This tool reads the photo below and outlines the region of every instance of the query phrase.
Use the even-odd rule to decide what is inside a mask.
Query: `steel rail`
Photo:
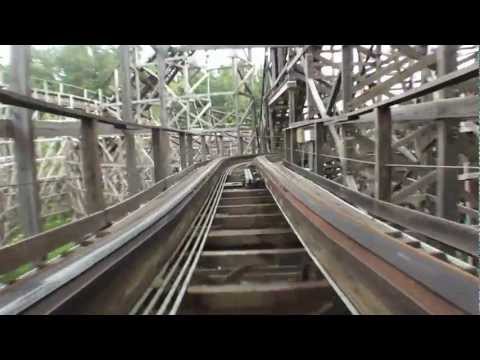
[[[174,274],[176,269],[180,263],[185,253],[190,246],[194,238],[195,233],[205,214],[212,201],[215,191],[215,187],[210,194],[202,209],[200,213],[197,217],[192,225],[195,224],[193,227],[193,231],[187,232],[182,240],[182,244],[184,241],[184,239],[188,238],[188,240],[183,248],[183,249],[173,265],[173,267],[169,269],[167,275],[162,284],[156,292],[154,296],[144,310],[142,314],[145,315],[149,314],[162,294],[165,288]]]
[[[223,178],[221,182],[221,190],[217,193],[218,196],[215,203],[213,211],[213,216],[211,217],[204,233],[200,247],[196,254],[192,264],[187,274],[174,303],[168,315],[175,315],[177,312],[192,276],[204,247],[206,240],[218,206],[220,200],[224,189],[226,180],[232,172],[234,168],[242,165],[245,163],[241,163],[231,166],[225,173]]]
[[[466,273],[454,267],[419,251],[390,237],[368,224],[367,220],[350,213],[348,209],[341,209],[339,204],[328,199],[334,195],[324,197],[328,194],[320,189],[314,191],[325,195],[318,194],[313,199],[307,188],[312,188],[307,179],[302,187],[290,177],[300,177],[289,170],[277,164],[270,163],[265,159],[256,159],[263,174],[279,192],[285,195],[286,201],[296,208],[317,227],[323,231],[340,231],[339,237],[349,238],[369,252],[384,264],[378,263],[379,268],[375,270],[375,262],[371,264],[367,262],[363,266],[369,267],[388,282],[392,287],[417,304],[427,313],[431,312],[435,313],[446,305],[445,301],[464,312],[473,314],[478,313],[478,301],[474,300],[473,291],[478,288],[478,278]],[[400,277],[389,270],[385,272],[379,270],[388,264],[404,274]],[[333,238],[328,241],[339,242],[344,240]],[[397,301],[392,297],[393,302]],[[350,254],[356,256],[354,252]]]
[[[192,230],[200,219],[200,216],[197,216],[190,226],[187,232],[183,237],[180,243],[176,248],[172,255],[167,261],[158,275],[154,278],[153,283],[157,282],[163,277],[165,273],[170,267],[174,259],[177,259],[177,256],[181,249],[183,249],[187,239]],[[150,287],[143,295],[129,313],[129,315],[133,315],[137,313],[148,297],[151,293],[155,291],[156,288]],[[203,214],[204,209],[207,205],[210,194],[209,197],[200,210],[199,214]]]
[[[207,235],[214,217],[223,189],[225,180],[227,175],[224,173],[215,191],[215,195],[212,206],[210,208],[205,222],[203,223],[194,246],[182,268],[165,298],[156,314],[161,315],[165,313],[165,311],[169,304],[189,264],[191,263],[191,269],[194,269],[196,264],[195,260],[201,252]],[[173,307],[178,301],[182,299],[182,294],[177,297]]]

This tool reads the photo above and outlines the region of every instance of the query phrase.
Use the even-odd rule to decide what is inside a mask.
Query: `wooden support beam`
[[[194,162],[194,156],[193,141],[193,137],[191,134],[187,134],[186,137],[187,155],[187,160],[188,166],[192,166]]]
[[[287,80],[284,84],[277,89],[270,97],[268,103],[269,106],[273,105],[285,92],[291,88],[295,88],[297,85],[297,83],[294,79],[293,81]]]
[[[382,83],[378,84],[371,89],[363,95],[357,97],[351,101],[351,106],[356,107],[374,98],[379,95],[383,94],[389,90],[393,86],[412,76],[416,72],[420,71],[429,65],[436,62],[436,58],[435,55],[427,55],[407,68],[399,72],[395,75]]]
[[[425,53],[425,52],[415,48],[413,48],[407,45],[391,45],[392,48],[396,49],[401,53],[406,56],[412,59],[418,60],[422,58]],[[437,68],[436,60],[435,61],[427,66],[427,67],[432,70],[436,72]]]
[[[340,71],[337,76],[334,83],[333,88],[332,86],[330,97],[329,97],[327,106],[326,111],[328,116],[332,116],[335,103],[336,103],[338,94],[340,89],[342,76],[341,75],[341,71]]]
[[[218,138],[219,148],[218,153],[220,157],[225,156],[225,147],[223,135],[219,135]]]
[[[479,65],[475,64],[468,67],[454,71],[446,75],[440,76],[436,79],[416,88],[407,91],[382,102],[360,109],[353,111],[348,114],[348,118],[355,118],[363,114],[370,112],[379,107],[390,106],[402,103],[434,92],[460,83],[479,76]]]
[[[438,167],[437,176],[437,203],[436,210],[437,216],[456,221],[458,220],[458,212],[456,206],[458,196],[458,192],[454,190],[457,182],[457,174],[455,169],[448,169],[443,166],[457,165],[457,155],[454,150],[454,129],[455,125],[445,120],[440,120],[437,124],[437,163]],[[456,63],[457,45],[442,45],[437,50],[438,61],[437,59],[438,75],[441,76],[446,75],[456,70],[457,65]],[[440,98],[449,98],[455,96],[452,88],[444,88],[439,91]]]
[[[304,65],[305,80],[306,86],[307,109],[307,119],[312,119],[315,113],[314,108],[314,101],[310,84],[309,80],[313,80],[313,53],[309,52],[305,54]]]
[[[23,232],[26,236],[33,236],[41,231],[40,213],[41,209],[37,180],[35,156],[34,136],[31,115],[33,114],[28,109],[13,107],[11,112],[13,119],[12,125],[15,141],[14,152],[16,167],[18,189],[17,198],[20,214],[20,221]],[[31,89],[29,84],[30,78],[30,64],[31,58],[29,45],[13,45],[11,48],[11,73],[10,90],[23,95],[30,96]]]
[[[290,88],[288,92],[289,110],[289,123],[290,125],[294,124],[296,120],[295,113],[296,106],[295,101],[295,90],[294,88]]]
[[[165,178],[170,174],[169,155],[169,136],[167,132],[162,131],[158,129],[152,129],[152,148],[154,167],[154,181],[157,182]]]
[[[86,191],[85,198],[85,207],[88,215],[102,210],[106,207],[103,190],[102,173],[99,161],[96,127],[97,125],[95,121],[89,120],[81,120],[81,147],[82,159],[83,179]]]
[[[237,139],[238,143],[237,154],[239,155],[243,155],[244,150],[243,147],[243,142],[241,134],[240,127],[238,127],[237,130]]]
[[[376,161],[375,166],[375,198],[379,200],[390,201],[391,193],[391,168],[385,165],[390,164],[392,151],[391,146],[391,113],[389,107],[381,107],[377,109],[377,118],[375,122],[376,137],[375,148],[375,157]]]
[[[413,194],[417,191],[431,184],[436,181],[437,172],[434,170],[422,177],[413,183],[403,188],[397,192],[392,195],[391,201],[394,203],[399,203],[409,196]]]
[[[201,160],[202,162],[207,160],[207,149],[205,135],[201,135],[200,137],[201,141],[201,145],[200,149],[201,155]]]
[[[132,98],[132,91],[130,81],[130,55],[129,51],[130,47],[129,45],[120,45],[119,49],[120,61],[120,74],[122,90],[122,105],[121,112],[122,120],[127,123],[136,123],[133,117]],[[126,156],[126,165],[128,189],[128,193],[131,195],[141,191],[141,185],[140,176],[137,168],[135,136],[127,130],[125,132]]]
[[[342,80],[342,98],[344,110],[344,113],[346,113],[353,109],[350,104],[353,97],[353,78],[352,80],[353,72],[353,46],[347,45],[342,45],[342,62],[341,66]]]
[[[292,160],[291,142],[292,130],[286,129],[284,132],[284,138],[285,146],[284,148],[285,154],[284,154],[286,161],[291,162]]]
[[[307,88],[310,90],[311,96],[313,98],[313,102],[315,105],[316,110],[317,108],[317,112],[322,118],[327,116],[327,112],[324,104],[321,98],[315,85],[315,83],[313,79],[308,79],[307,84]]]
[[[272,108],[268,108],[268,115],[267,113],[268,119],[268,125],[269,135],[270,139],[269,139],[268,143],[270,147],[270,152],[274,152],[275,142],[275,136],[273,114],[274,110]]]
[[[187,168],[187,158],[186,139],[186,135],[184,134],[179,134],[179,153],[181,170],[183,170]]]
[[[315,123],[314,127],[315,141],[315,150],[314,169],[315,173],[319,174],[322,167],[322,160],[323,160],[320,155],[322,146],[323,145],[325,136],[324,131],[324,126],[320,123]]]

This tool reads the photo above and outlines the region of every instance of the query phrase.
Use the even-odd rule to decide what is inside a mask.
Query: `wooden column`
[[[391,155],[392,151],[391,144],[391,112],[389,107],[380,107],[376,109],[377,116],[375,122],[376,135],[375,150],[375,198],[379,200],[390,201],[391,197],[391,168],[385,165],[391,163]]]
[[[422,69],[421,74],[421,83],[423,84],[428,82],[428,79],[430,75],[431,71],[427,66],[426,68]],[[428,53],[428,45],[418,45],[415,47],[419,55],[426,56]],[[426,102],[434,100],[433,99],[433,94],[431,93],[421,97],[422,102]]]
[[[168,176],[170,172],[169,159],[169,137],[168,132],[157,129],[152,129],[152,148],[154,167],[154,179],[155,183],[158,182]]]
[[[129,45],[120,45],[119,49],[120,55],[120,74],[122,94],[122,107],[121,116],[123,121],[131,123],[135,122],[132,109],[132,92],[130,80],[130,60]],[[131,195],[141,191],[141,184],[139,172],[137,168],[135,140],[135,135],[127,130],[124,131],[126,148],[126,165],[128,189],[128,193]]]
[[[240,129],[238,126],[237,131],[238,147],[237,151],[238,155],[243,155],[244,150],[243,147],[243,143]]]
[[[194,158],[193,139],[193,135],[191,134],[187,134],[186,137],[187,155],[187,160],[188,166],[192,166],[194,163]]]
[[[275,148],[274,150],[275,144],[275,140],[274,136],[275,134],[273,114],[274,116],[274,110],[270,108],[268,112],[268,118],[269,132],[270,142],[269,140],[270,148],[270,152],[275,152]]]
[[[270,58],[272,66],[272,80],[273,82],[276,80],[278,72],[277,61],[277,54],[276,56],[277,49],[273,48],[270,48]]]
[[[206,142],[205,135],[201,135],[200,137],[201,143],[201,149],[200,147],[201,155],[201,161],[206,161],[207,159],[207,153]]]
[[[82,163],[83,175],[86,192],[86,210],[88,214],[98,212],[106,207],[103,191],[102,173],[99,161],[98,151],[97,134],[96,128],[97,126],[96,122],[92,120],[81,120],[81,145]]]
[[[286,161],[291,162],[291,152],[290,148],[291,138],[291,130],[287,129],[284,130],[284,134],[285,150],[284,157]]]
[[[324,128],[322,124],[320,123],[315,123],[314,125],[315,143],[315,151],[314,168],[314,172],[318,174],[321,172],[323,159],[320,155],[322,146],[324,141],[325,134],[324,133]]]
[[[218,150],[218,154],[220,157],[225,156],[225,152],[224,143],[223,135],[219,135],[218,138],[218,142],[219,146]]]
[[[36,171],[34,137],[32,119],[32,112],[26,109],[15,107],[11,107],[11,113],[13,121],[11,123],[15,140],[14,153],[17,172],[17,200],[21,226],[25,236],[31,236],[41,231],[41,226],[40,217],[41,207]],[[30,96],[31,92],[29,83],[30,79],[30,62],[31,58],[29,45],[13,45],[11,48],[11,73],[10,90],[21,94]]]
[[[297,146],[297,130],[299,130],[299,129],[293,129],[291,130],[290,143],[290,152],[291,162],[295,164],[299,165],[297,161],[298,157]],[[301,131],[301,127],[300,130]]]
[[[296,120],[295,113],[296,104],[295,103],[295,89],[293,88],[289,88],[288,90],[288,94],[289,114],[289,124],[290,126],[294,124]]]
[[[341,67],[342,81],[342,98],[344,110],[345,113],[353,109],[347,104],[352,100],[353,96],[353,82],[352,78],[353,68],[353,47],[350,45],[343,45],[342,50],[342,63]]]
[[[156,175],[155,176],[156,182],[171,174],[170,157],[171,150],[168,132],[159,131],[154,135],[152,131],[152,148],[153,146],[153,136],[156,137],[155,142],[156,142],[154,150],[154,159]],[[157,45],[157,57],[158,79],[158,94],[160,109],[159,119],[161,126],[168,127],[169,123],[166,101],[166,96],[165,91],[166,85],[165,80],[166,66],[165,59],[168,55],[168,46],[164,45]],[[155,155],[157,160],[155,164]]]
[[[308,85],[308,79],[312,79],[313,77],[313,54],[308,52],[305,56],[304,66],[305,76],[306,95],[307,101],[307,119],[311,119],[314,117],[315,111],[313,96],[309,86]]]
[[[454,134],[457,123],[447,119],[437,121],[437,164],[439,167],[437,170],[437,192],[436,215],[448,219],[458,221],[457,199],[458,201],[457,180],[457,170],[444,168],[441,166],[457,165],[457,154],[454,150]],[[442,45],[437,50],[437,65],[438,77],[447,74],[457,69],[456,57],[457,45]],[[439,91],[440,98],[448,98],[456,96],[453,88],[446,88]]]
[[[183,133],[179,133],[179,152],[180,160],[181,170],[183,170],[187,168],[187,158],[186,139],[186,134],[182,132]]]

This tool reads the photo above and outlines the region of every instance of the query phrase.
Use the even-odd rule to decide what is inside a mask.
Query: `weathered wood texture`
[[[34,136],[32,122],[32,113],[27,109],[15,107],[12,110],[13,121],[12,124],[13,130],[13,134],[16,140],[14,150],[17,174],[18,194],[17,199],[20,211],[20,219],[23,231],[28,237],[41,231],[40,214],[41,207],[40,203],[36,172],[35,151],[33,140]],[[11,79],[10,90],[26,96],[30,96],[30,90],[29,82],[30,76],[30,47],[27,45],[17,45],[12,47],[11,58]]]
[[[105,201],[103,191],[102,172],[100,166],[98,154],[98,147],[96,129],[96,123],[91,120],[83,120],[81,126],[81,132],[82,134],[81,143],[83,179],[86,191],[85,197],[86,205],[86,209],[88,214],[94,213],[105,208]]]

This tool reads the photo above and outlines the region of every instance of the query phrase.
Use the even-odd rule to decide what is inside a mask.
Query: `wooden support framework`
[[[122,91],[122,121],[129,123],[134,123],[132,103],[132,91],[130,81],[130,45],[120,45],[119,49],[120,55],[120,72]],[[126,165],[128,188],[129,194],[134,194],[141,190],[141,183],[137,167],[137,163],[135,145],[135,136],[127,130],[125,132],[126,156]]]
[[[33,140],[32,112],[27,109],[14,107],[13,106],[12,111],[13,123],[12,121],[13,132],[15,139],[15,146],[14,150],[17,174],[18,194],[17,199],[20,212],[20,219],[23,231],[27,236],[31,236],[41,231],[40,214],[41,207],[38,192],[38,187],[36,175],[35,150]],[[29,96],[30,92],[29,82],[30,78],[30,46],[26,45],[17,45],[12,47],[11,56],[11,75],[10,90],[22,94]]]

